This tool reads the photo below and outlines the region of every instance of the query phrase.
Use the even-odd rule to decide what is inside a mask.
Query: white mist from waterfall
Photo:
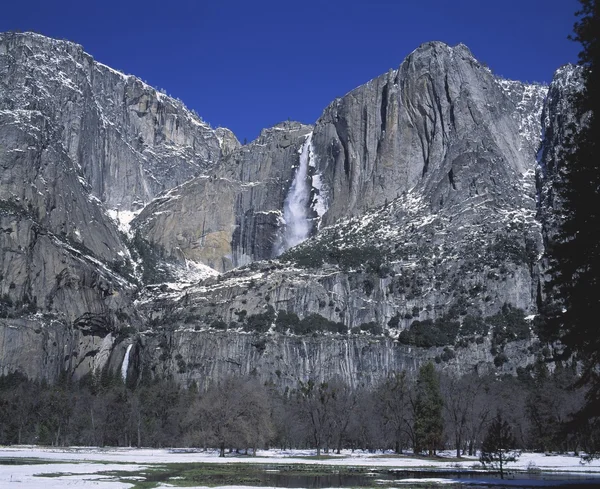
[[[311,190],[311,186],[308,179],[308,171],[312,150],[312,132],[307,137],[300,150],[299,165],[284,203],[283,216],[285,226],[282,240],[277,248],[277,255],[288,249],[302,242],[308,238],[311,228],[311,223],[308,217],[309,205]]]
[[[130,354],[133,345],[129,344],[126,350],[125,356],[122,364],[121,371],[122,378],[124,382],[127,380],[127,373],[129,364]]]

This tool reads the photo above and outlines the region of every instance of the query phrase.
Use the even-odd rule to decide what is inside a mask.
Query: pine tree
[[[557,304],[549,318],[550,329],[568,348],[567,353],[575,350],[587,365],[583,380],[590,385],[586,408],[580,413],[579,423],[587,432],[600,430],[600,378],[597,371],[600,366],[600,331],[597,326],[600,315],[600,125],[598,117],[600,113],[600,45],[597,37],[600,32],[600,11],[596,0],[580,0],[581,6],[571,39],[580,43],[583,48],[578,57],[584,73],[584,89],[574,99],[579,124],[567,143],[560,166],[560,180],[556,188],[561,207],[557,240],[550,244],[547,253],[551,266],[550,271],[552,278],[549,284],[549,295]],[[598,450],[597,446],[589,445],[588,450]]]
[[[433,364],[430,362],[420,368],[417,383],[417,392],[415,406],[415,452],[419,452],[425,448],[430,456],[435,454],[436,450],[441,445],[443,433],[443,425],[442,410],[444,405],[440,390],[439,380],[435,371]]]
[[[500,470],[501,479],[504,479],[504,468],[507,462],[516,462],[521,453],[515,449],[516,441],[509,423],[503,419],[502,414],[498,413],[491,424],[482,445],[480,456],[480,461],[483,465]]]

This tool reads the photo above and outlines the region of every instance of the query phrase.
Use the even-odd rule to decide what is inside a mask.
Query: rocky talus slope
[[[264,130],[256,140],[242,147],[228,129],[213,129],[179,103],[138,80],[97,63],[77,45],[32,34],[4,34],[0,36],[0,161],[4,170],[0,184],[1,214],[3,318],[0,324],[0,371],[22,370],[32,377],[56,378],[63,369],[76,377],[105,368],[119,368],[130,343],[129,375],[171,374],[179,381],[204,383],[239,371],[291,387],[300,379],[338,375],[351,383],[376,381],[396,369],[414,370],[426,358],[457,373],[495,369],[508,372],[533,361],[541,347],[535,339],[533,320],[539,300],[544,234],[552,230],[552,207],[545,204],[552,185],[546,157],[559,144],[568,120],[568,96],[576,87],[573,67],[562,67],[550,87],[500,79],[474,58],[466,46],[424,43],[399,66],[331,103],[313,126],[288,121]]]

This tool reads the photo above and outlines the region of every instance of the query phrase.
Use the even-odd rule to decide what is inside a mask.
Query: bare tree
[[[309,428],[313,444],[317,450],[317,456],[321,456],[321,451],[324,446],[327,451],[331,437],[332,418],[334,409],[333,395],[333,391],[328,383],[315,383],[312,379],[305,383],[301,382],[296,394],[298,405],[298,412]]]
[[[375,389],[376,409],[382,419],[386,432],[391,434],[393,446],[396,453],[402,453],[402,449],[406,446],[408,441],[414,444],[413,415],[413,406],[411,393],[413,386],[404,372],[394,373],[386,379]]]
[[[332,397],[331,408],[332,406],[331,415],[328,420],[330,424],[328,428],[327,432],[331,434],[332,441],[335,443],[335,447],[338,454],[340,453],[357,401],[356,392],[346,383],[342,379],[334,378],[329,384],[329,389]]]
[[[468,438],[472,444],[475,438],[479,437],[483,428],[489,417],[489,408],[481,401],[484,395],[485,380],[473,373],[462,377],[457,377],[441,375],[441,389],[444,400],[444,412],[447,426],[452,434],[457,457],[461,458],[461,450],[464,450]]]
[[[376,405],[377,403],[372,390],[367,388],[360,388],[356,393],[356,404],[349,424],[347,437],[352,448],[361,448],[369,450],[373,450],[377,448],[381,448],[385,436],[386,430],[384,426],[383,419]]]
[[[270,412],[264,388],[253,379],[247,380],[231,377],[210,387],[202,397],[197,407],[201,425],[207,442],[219,448],[220,456],[224,457],[226,448],[246,449],[250,447],[256,454],[256,449],[266,443],[272,435],[272,426],[270,420]]]

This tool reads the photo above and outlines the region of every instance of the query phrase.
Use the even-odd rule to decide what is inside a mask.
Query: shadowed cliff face
[[[581,68],[570,65],[565,65],[556,72],[549,89],[542,116],[542,126],[543,136],[538,154],[538,160],[537,183],[539,199],[538,219],[541,221],[545,240],[551,241],[555,231],[558,227],[557,220],[559,219],[560,203],[556,195],[555,188],[560,178],[560,166],[563,154],[568,148],[568,140],[574,129],[578,126],[580,121],[576,120],[575,97],[583,88],[583,80]]]
[[[264,130],[258,139],[242,148],[228,129],[212,129],[179,103],[136,79],[95,62],[80,46],[31,34],[1,34],[0,41],[0,183],[1,258],[0,371],[22,370],[30,376],[55,380],[64,369],[76,377],[107,366],[118,371],[130,344],[129,374],[138,376],[143,368],[201,384],[236,371],[291,386],[300,378],[340,375],[350,382],[374,382],[395,369],[416,369],[419,363],[432,358],[459,374],[474,369],[510,372],[532,360],[536,345],[525,317],[536,313],[543,231],[536,217],[536,154],[542,135],[542,109],[547,87],[499,79],[475,59],[466,47],[433,42],[419,47],[398,67],[334,101],[313,126],[288,121]],[[570,84],[554,81],[545,110],[544,155],[552,153],[566,122],[560,116]],[[400,337],[417,321],[442,330],[458,328],[453,338],[433,341],[434,348],[401,346]],[[502,344],[485,324],[501,324],[511,307],[517,310],[521,330]],[[117,229],[116,211],[129,218],[136,212],[128,239]],[[296,225],[308,239],[283,253]],[[541,185],[551,186],[552,166],[543,155]],[[544,233],[552,232],[552,205],[544,205]],[[306,317],[324,330],[312,331]]]

